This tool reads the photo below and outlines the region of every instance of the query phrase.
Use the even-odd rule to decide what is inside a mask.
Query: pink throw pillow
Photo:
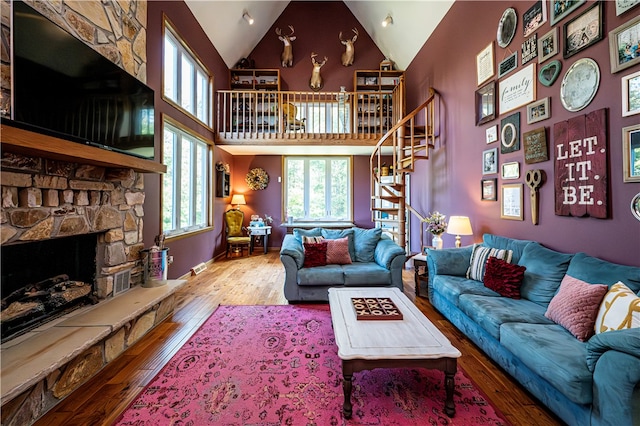
[[[563,327],[569,331],[580,341],[587,341],[594,333],[595,322],[600,305],[608,289],[607,285],[599,284],[590,284],[565,274],[558,292],[549,303],[545,316]]]
[[[352,263],[348,248],[348,236],[343,238],[335,239],[326,239],[325,242],[327,243],[326,262],[328,264],[350,264]]]

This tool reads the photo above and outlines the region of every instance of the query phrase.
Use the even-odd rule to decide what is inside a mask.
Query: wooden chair
[[[243,226],[244,214],[240,209],[232,209],[225,212],[224,216],[225,224],[226,250],[225,257],[228,257],[229,253],[232,248],[237,251],[239,249],[242,255],[242,252],[245,247],[249,253],[251,237],[246,235],[246,227]]]
[[[296,119],[297,111],[297,107],[291,103],[287,103],[282,106],[282,108],[285,124],[285,128],[286,132],[305,132],[306,118],[304,118],[301,120]]]

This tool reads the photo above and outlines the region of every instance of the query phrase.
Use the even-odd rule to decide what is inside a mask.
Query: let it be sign
[[[555,191],[555,214],[561,216],[574,216],[578,217],[589,216],[600,218],[607,218],[608,206],[607,187],[608,183],[607,154],[608,149],[607,136],[607,119],[606,108],[595,111],[554,125]]]

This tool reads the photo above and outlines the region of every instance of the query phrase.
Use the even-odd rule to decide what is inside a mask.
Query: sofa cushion
[[[475,294],[495,297],[499,297],[499,294],[487,288],[480,282],[462,277],[449,275],[436,275],[433,279],[432,290],[438,293],[455,306],[459,306],[459,297],[463,294]]]
[[[388,285],[391,281],[390,271],[374,262],[357,262],[349,265],[343,265],[342,267],[344,275],[344,285]]]
[[[607,284],[609,287],[618,282],[621,281],[635,293],[640,292],[640,267],[629,266],[617,264],[593,257],[589,256],[584,253],[577,253],[572,257],[567,273],[571,276],[592,284]]]
[[[302,243],[303,241],[302,237],[304,236],[308,236],[313,237],[322,236],[321,229],[322,228],[316,227],[318,228],[308,229],[294,228],[293,230],[293,234],[296,239],[300,242]]]
[[[587,351],[586,344],[576,339],[565,329],[561,326],[553,324],[506,323],[501,326],[500,339],[502,345],[516,356],[530,369],[548,382],[569,399],[577,404],[590,404],[593,400],[593,378],[587,367],[586,360]]]
[[[382,232],[381,228],[366,229],[354,227],[353,229],[354,233],[355,255],[357,262],[374,262],[375,247],[380,239]]]
[[[520,288],[526,267],[509,263],[501,259],[494,257],[490,257],[487,261],[485,274],[483,282],[485,286],[505,297],[516,299],[520,299]]]
[[[640,297],[636,296],[628,287],[621,282],[618,282],[609,289],[602,302],[599,308],[595,323],[595,333],[598,334],[604,332],[632,328],[640,328]]]
[[[303,243],[304,249],[304,262],[303,267],[307,268],[314,267],[322,266],[326,265],[327,242],[319,242],[317,243]]]
[[[608,287],[602,284],[590,284],[570,276],[566,274],[562,281],[558,292],[549,303],[545,316],[568,330],[580,341],[587,341],[594,333],[594,326],[599,307]]]
[[[459,309],[481,326],[486,331],[496,339],[500,341],[500,326],[505,323],[512,322],[536,323],[545,324],[553,324],[553,322],[544,316],[545,308],[528,300],[522,299],[518,300],[502,297],[497,297],[469,294],[462,294],[459,298]]]
[[[466,276],[467,278],[479,281],[483,281],[486,268],[486,262],[489,257],[496,257],[511,263],[512,255],[512,251],[486,247],[479,244],[474,245],[470,260],[470,264]]]
[[[527,268],[525,272],[522,285],[520,289],[521,297],[542,305],[546,307],[555,294],[566,272],[573,255],[561,253],[544,247],[538,243],[532,242],[525,247],[519,263]]]
[[[350,257],[352,262],[356,261],[355,247],[354,238],[354,233],[353,229],[341,229],[339,230],[322,228],[321,230],[322,236],[326,239],[337,239],[347,237],[349,242],[348,247]]]
[[[431,249],[427,249],[427,262],[429,266],[429,276],[446,275],[459,276],[464,277],[469,267],[471,255],[473,251],[473,246],[465,246],[467,247],[444,249],[439,250]]]
[[[525,240],[520,240],[507,237],[490,234],[483,234],[483,242],[485,246],[493,248],[508,250],[512,250],[512,263],[518,263],[521,256],[525,247],[533,241]]]
[[[352,263],[348,248],[349,244],[347,236],[343,238],[333,239],[329,239],[323,240],[327,243],[326,260],[327,264],[350,264]]]
[[[403,259],[401,264],[404,264],[406,260],[405,250],[389,238],[383,235],[376,246],[374,254],[374,259],[377,264],[391,270],[393,261],[401,255]]]
[[[313,268],[303,268],[298,271],[297,278],[297,282],[300,286],[333,285],[344,285],[344,273],[341,265],[327,265]]]

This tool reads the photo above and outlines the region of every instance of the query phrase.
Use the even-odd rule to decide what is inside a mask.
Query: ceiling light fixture
[[[242,16],[244,20],[248,22],[250,24],[248,25],[253,25],[254,21],[254,19],[250,16],[248,12],[245,11]]]
[[[384,27],[386,27],[389,25],[393,24],[393,19],[389,13],[386,18],[382,21],[381,25]]]

